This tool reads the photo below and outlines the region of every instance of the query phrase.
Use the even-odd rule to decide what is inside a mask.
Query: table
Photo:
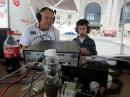
[[[129,97],[130,95],[130,75],[124,74],[119,77],[119,78],[122,82],[123,80],[123,87],[121,93],[112,95],[107,95],[107,97]],[[10,88],[9,89],[5,95],[3,96],[6,97],[21,97],[23,95],[25,91],[22,90],[24,86],[25,85],[21,85],[17,84],[15,85]],[[0,64],[0,77],[4,76],[5,74],[6,76],[6,73],[3,65]],[[36,97],[43,97],[40,95],[44,95],[42,93],[35,96]],[[0,92],[3,88],[5,87],[1,88],[0,87]],[[25,96],[25,97],[29,97],[27,96],[29,95]]]

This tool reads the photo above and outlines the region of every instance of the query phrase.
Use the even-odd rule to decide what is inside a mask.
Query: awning
[[[47,0],[49,4],[53,7],[65,10],[77,11],[77,8],[75,4],[74,0]]]

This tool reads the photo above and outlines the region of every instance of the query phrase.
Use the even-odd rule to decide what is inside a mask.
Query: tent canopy
[[[53,7],[65,10],[68,10],[77,11],[77,8],[75,4],[74,0],[47,0],[49,4]]]

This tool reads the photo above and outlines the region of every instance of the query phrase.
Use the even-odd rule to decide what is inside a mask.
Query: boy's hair
[[[81,19],[77,21],[76,26],[76,32],[79,33],[78,31],[78,27],[81,26],[86,25],[87,29],[87,34],[90,33],[89,21],[85,19]]]

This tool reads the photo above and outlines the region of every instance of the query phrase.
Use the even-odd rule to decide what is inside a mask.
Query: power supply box
[[[74,66],[78,66],[79,62],[79,46],[73,41],[64,41],[48,40],[43,40],[45,41],[41,41],[41,42],[30,47],[24,50],[23,52],[25,60],[26,65],[29,62],[34,62],[38,61],[38,59],[42,56],[44,56],[44,50],[51,49],[56,49],[57,54],[59,59],[58,60],[59,64],[63,65]]]
[[[62,83],[66,82],[65,81],[69,82],[73,82],[74,84],[74,81],[77,85],[76,84],[76,89],[75,89],[77,93],[76,93],[77,95],[73,97],[106,97],[107,93],[107,85],[108,71],[107,64],[101,63],[106,66],[102,67],[104,68],[100,67],[102,68],[93,68],[79,67],[65,66],[61,66],[62,76],[62,78],[61,76],[63,82]],[[66,94],[65,92],[67,91],[65,91],[64,94]],[[96,61],[95,64],[97,64]]]

